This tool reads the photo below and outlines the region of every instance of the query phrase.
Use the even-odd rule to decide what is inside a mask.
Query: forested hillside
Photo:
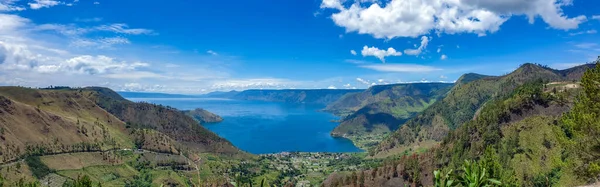
[[[588,184],[598,181],[600,174],[600,152],[596,148],[600,145],[598,140],[600,129],[600,79],[600,63],[595,68],[586,72],[581,81],[548,82],[541,77],[535,80],[527,81],[508,92],[496,95],[483,106],[472,119],[452,130],[442,140],[440,144],[420,152],[406,150],[403,154],[392,157],[381,166],[367,170],[358,170],[351,173],[345,172],[333,174],[324,182],[324,186],[401,186],[405,185],[416,186],[455,186],[478,183],[483,184],[502,184],[502,186],[574,186]]]
[[[330,133],[334,136],[342,136],[350,139],[361,148],[366,149],[376,144],[383,139],[386,134],[395,130],[406,121],[432,104],[446,94],[453,84],[446,83],[415,83],[413,84],[401,84],[374,86],[363,92],[348,94],[337,101],[327,106],[326,111],[333,112],[339,115],[349,114],[340,119],[340,124]]]
[[[528,63],[523,65],[519,68],[511,73],[500,77],[494,77],[478,76],[474,78],[468,78],[463,76],[462,80],[470,80],[468,81],[461,81],[453,87],[446,97],[435,103],[414,118],[408,121],[388,138],[379,144],[373,154],[383,156],[401,152],[410,147],[422,147],[421,144],[434,145],[434,142],[439,142],[446,136],[451,129],[455,129],[464,123],[472,119],[480,108],[489,101],[503,96],[514,91],[514,89],[528,82],[540,79],[547,82],[570,81],[578,81],[577,77],[592,65],[584,65],[564,70],[556,70],[542,66]]]

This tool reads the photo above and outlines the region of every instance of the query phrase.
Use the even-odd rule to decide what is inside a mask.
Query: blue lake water
[[[273,153],[289,151],[312,152],[361,152],[359,148],[355,147],[351,141],[343,138],[332,138],[329,133],[339,124],[330,122],[339,118],[331,114],[317,111],[325,106],[300,104],[291,104],[271,102],[202,98],[127,98],[133,101],[142,101],[169,106],[182,110],[191,110],[197,108],[203,108],[224,118],[224,122],[213,124],[202,124],[206,128],[227,139],[240,149],[254,154]]]

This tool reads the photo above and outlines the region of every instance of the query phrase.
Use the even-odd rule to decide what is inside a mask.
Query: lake
[[[224,122],[213,124],[203,124],[203,126],[230,141],[237,147],[245,151],[257,154],[299,151],[300,152],[361,152],[349,139],[331,137],[329,133],[339,124],[330,121],[339,118],[329,113],[317,112],[325,106],[302,104],[292,104],[272,102],[231,100],[227,99],[199,98],[127,98],[137,102],[142,101],[169,106],[182,110],[192,110],[196,108],[203,108],[224,118]]]

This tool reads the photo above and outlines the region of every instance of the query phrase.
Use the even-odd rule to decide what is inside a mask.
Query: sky
[[[490,75],[502,75],[510,72],[523,63],[541,63],[559,70],[594,61],[600,53],[600,8],[600,1],[594,0],[317,0],[231,0],[227,1],[87,0],[0,0],[0,85],[35,87],[62,86],[82,87],[89,86],[101,86],[123,91],[199,94],[215,91],[255,89],[363,89],[375,85],[414,82],[453,82],[463,74],[471,72]]]

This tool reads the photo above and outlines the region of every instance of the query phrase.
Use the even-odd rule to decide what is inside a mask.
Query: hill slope
[[[214,123],[223,121],[223,118],[215,114],[203,109],[199,108],[198,108],[194,110],[187,110],[183,111],[185,114],[191,117],[201,123]]]
[[[112,148],[131,148],[138,137],[137,129],[149,129],[146,132],[158,138],[174,140],[162,150],[157,148],[161,146],[152,145],[160,151],[172,152],[175,148],[180,149],[192,149],[198,152],[204,152],[230,154],[235,154],[239,151],[227,141],[200,126],[194,119],[175,109],[144,103],[135,103],[124,99],[117,93],[105,88],[64,89],[58,90],[41,90],[16,87],[0,87],[1,113],[0,125],[3,130],[3,145],[4,150],[3,160],[11,160],[26,154],[43,154],[76,151],[72,149],[104,150]],[[157,144],[165,144],[165,142],[160,143],[156,140]]]
[[[421,143],[436,141],[440,141],[446,136],[450,129],[454,129],[473,118],[478,109],[482,107],[485,103],[495,98],[498,98],[510,93],[517,87],[527,82],[539,79],[550,82],[563,81],[571,81],[576,80],[578,75],[582,75],[585,70],[593,66],[589,64],[572,68],[565,70],[556,70],[529,63],[523,65],[513,72],[504,76],[496,77],[486,77],[461,84],[456,84],[447,95],[447,96],[435,103],[413,119],[409,120],[406,124],[396,131],[388,138],[379,144],[377,148],[372,154],[383,156],[396,153],[410,146],[415,146]]]
[[[406,121],[429,106],[444,95],[450,88],[453,84],[441,83],[418,83],[414,84],[402,84],[374,86],[363,92],[359,93],[347,94],[339,100],[327,106],[326,111],[330,111],[338,114],[351,112],[350,114],[342,119],[339,124],[331,133],[334,136],[341,136],[352,139],[360,148],[367,148],[371,146],[376,142],[380,141],[385,134],[395,130]]]
[[[503,186],[576,186],[595,182],[600,172],[597,168],[600,162],[598,137],[600,130],[600,96],[600,64],[596,69],[587,73],[581,83],[551,83],[547,84],[543,81],[527,81],[510,92],[495,97],[480,108],[476,117],[450,131],[449,135],[443,138],[440,144],[424,151],[410,154],[408,150],[400,157],[391,158],[381,166],[374,167],[368,170],[356,171],[351,174],[342,172],[331,175],[322,185],[327,186],[352,186],[357,184],[361,186],[434,186],[433,174],[434,170],[460,175],[464,175],[463,164],[466,159],[484,168],[485,176],[501,181]]]
[[[168,136],[192,149],[202,152],[208,152],[226,154],[234,154],[239,151],[229,142],[199,125],[194,119],[184,113],[173,108],[146,103],[137,103],[129,101],[125,99],[115,92],[109,89],[96,87],[84,88],[85,91],[89,91],[88,98],[95,102],[99,106],[122,121],[135,128],[152,129],[162,133]]]

